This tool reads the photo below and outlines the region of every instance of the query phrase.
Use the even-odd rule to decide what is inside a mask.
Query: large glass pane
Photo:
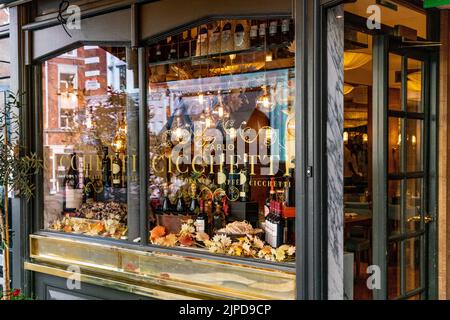
[[[406,182],[406,211],[405,215],[406,225],[406,231],[416,231],[420,230],[422,223],[423,207],[423,196],[422,192],[423,184],[423,179],[407,179]]]
[[[421,249],[421,237],[409,239],[405,241],[405,257],[406,263],[405,267],[406,267],[405,273],[406,287],[406,291],[411,291],[420,287],[421,283],[420,282],[420,268],[421,254],[422,256]]]
[[[402,160],[403,162],[402,151],[403,145],[401,129],[403,121],[403,119],[395,117],[389,117],[388,122],[388,173],[400,173],[402,170]]]
[[[4,39],[0,39],[0,80],[5,78],[10,77],[10,42],[9,38],[2,38]]]
[[[0,26],[3,25],[8,24],[10,20],[9,15],[9,9],[7,8],[3,8],[5,9],[0,9]]]
[[[387,290],[388,299],[395,298],[399,296],[401,292],[401,242],[393,241],[394,242],[389,242],[388,246],[387,259],[388,272],[387,279],[388,277]]]
[[[423,133],[423,120],[407,119],[406,122],[406,172],[415,172],[423,170],[423,141],[422,137]]]
[[[400,233],[401,225],[401,180],[389,180],[388,183],[388,223],[387,227],[389,236],[395,235]]]
[[[422,81],[423,63],[424,62],[412,59],[408,59],[407,62],[408,67],[407,74],[407,111],[412,112],[423,112],[423,103],[422,98],[423,90]]]
[[[150,216],[151,242],[156,245],[189,247],[227,255],[287,262],[293,261],[295,237],[294,222],[295,218],[294,165],[295,160],[294,75],[293,24],[292,19],[274,19],[270,20],[225,20],[201,25],[165,39],[149,48],[149,114],[150,176],[149,184],[151,209]]]
[[[402,83],[401,79],[402,75],[402,60],[401,56],[395,54],[389,53],[389,83],[388,102],[389,102],[388,106],[390,110],[402,110]]]
[[[43,63],[43,115],[44,133],[43,137],[44,153],[44,226],[54,230],[122,239],[127,239],[128,211],[136,213],[136,143],[135,139],[136,115],[135,93],[132,72],[127,69],[124,48],[107,48],[95,46],[84,46],[51,59]]]

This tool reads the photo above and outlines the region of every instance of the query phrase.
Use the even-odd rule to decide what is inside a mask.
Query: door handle
[[[419,222],[421,221],[421,217],[420,215],[416,215],[416,216],[411,217],[407,219],[407,222]]]
[[[419,222],[421,221],[421,217],[420,215],[416,215],[416,216],[411,217],[407,219],[407,222]],[[431,215],[427,215],[424,217],[424,221],[426,225],[427,224],[435,220],[434,219]]]

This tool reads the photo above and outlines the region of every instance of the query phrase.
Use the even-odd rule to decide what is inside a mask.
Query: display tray
[[[119,289],[129,291],[139,288],[143,295],[147,293],[141,288],[148,288],[154,291],[156,284],[159,291],[168,292],[189,298],[251,299],[295,299],[296,277],[294,272],[283,271],[274,269],[240,264],[239,261],[234,262],[195,257],[182,253],[177,254],[165,252],[143,251],[121,247],[118,243],[113,245],[83,240],[44,235],[30,235],[30,270],[41,272],[55,268],[64,268],[75,265],[79,266],[88,282],[97,279],[100,285],[107,283],[120,283]],[[153,296],[155,292],[147,294]]]

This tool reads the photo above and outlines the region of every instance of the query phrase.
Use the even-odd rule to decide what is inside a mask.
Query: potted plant
[[[0,209],[0,242],[3,253],[3,272],[4,282],[2,299],[7,300],[19,296],[12,294],[18,292],[15,290],[11,290],[10,279],[10,238],[9,207],[8,196],[10,191],[14,192],[28,200],[33,196],[35,189],[33,182],[33,177],[42,167],[42,161],[33,153],[28,153],[26,148],[22,143],[22,122],[20,117],[22,106],[20,94],[15,94],[12,91],[6,92],[6,102],[4,107],[0,111],[0,183],[2,199]]]

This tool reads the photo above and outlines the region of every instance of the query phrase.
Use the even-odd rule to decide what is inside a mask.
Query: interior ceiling
[[[417,11],[406,7],[396,3],[397,7],[397,12],[391,9],[377,4],[375,0],[357,0],[357,2],[345,4],[345,11],[350,12],[354,14],[365,18],[369,17],[373,13],[367,13],[367,8],[371,5],[376,5],[381,8],[381,23],[392,27],[396,25],[402,25],[417,30],[418,37],[426,38],[426,15],[422,12]],[[388,1],[395,3],[393,0]]]

